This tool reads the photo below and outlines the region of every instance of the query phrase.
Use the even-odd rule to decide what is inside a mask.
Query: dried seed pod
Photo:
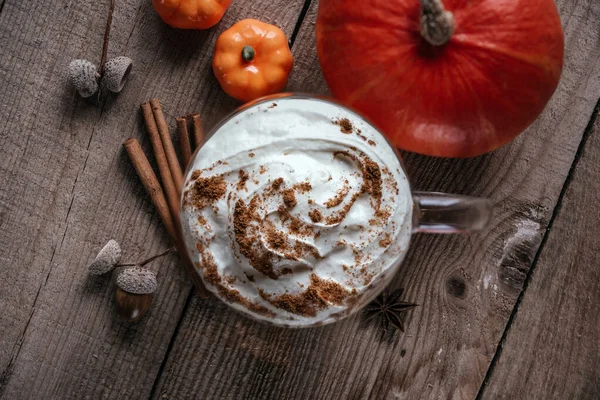
[[[116,281],[117,287],[115,294],[115,303],[117,314],[126,321],[134,322],[142,318],[151,306],[152,298],[152,293],[157,289],[157,283],[155,275],[150,271],[144,268],[138,267],[133,267],[125,270],[119,274]]]
[[[131,59],[127,57],[120,56],[109,60],[104,66],[104,74],[102,78],[102,83],[110,92],[118,93],[122,90],[126,83],[133,66],[133,63]]]
[[[95,275],[101,275],[111,271],[117,264],[120,260],[121,256],[121,249],[119,245],[115,240],[111,239],[100,251],[92,263],[88,267],[89,273]]]
[[[81,97],[86,98],[91,97],[98,89],[98,76],[97,67],[89,61],[78,59],[72,61],[69,66],[69,79],[71,83],[75,88]]]

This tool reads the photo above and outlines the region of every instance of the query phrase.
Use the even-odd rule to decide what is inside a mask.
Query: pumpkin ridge
[[[462,88],[461,93],[468,92],[473,100],[471,104],[477,109],[472,112],[486,119],[487,114],[478,92],[469,78],[473,76],[471,71],[463,71],[464,67],[474,63],[471,57],[463,56],[463,59],[456,63],[452,70],[444,69],[447,77],[441,79],[448,79],[448,77],[455,81],[459,81]],[[427,147],[430,154],[437,155],[438,151],[434,145],[430,142],[421,140],[417,136],[413,137],[413,142],[418,142]],[[473,152],[473,142],[465,142],[462,147],[462,152],[467,153]],[[417,80],[413,80],[410,84],[405,84],[405,90],[401,93],[414,91],[414,87],[421,82],[417,82]],[[492,136],[497,142],[497,131],[489,131],[488,137]],[[489,81],[488,77],[479,68],[475,68],[485,79]],[[404,149],[414,151],[413,146],[408,146]],[[454,117],[453,114],[448,122],[452,122]],[[466,135],[470,137],[470,131],[466,131]],[[433,129],[428,127],[428,130]]]
[[[419,28],[410,18],[406,17],[396,19],[393,23],[382,23],[379,21],[368,19],[362,20],[358,19],[354,20],[350,19],[338,24],[331,24],[332,29],[326,32],[330,32],[334,30],[338,30],[342,27],[353,26],[362,26],[360,27],[379,29],[385,30],[386,34],[390,30],[404,30],[412,32],[419,32]],[[403,22],[402,24],[399,22]]]
[[[471,47],[487,51],[490,55],[495,53],[503,55],[514,60],[518,61],[543,69],[552,74],[560,75],[562,67],[558,71],[554,71],[552,67],[547,69],[548,65],[552,65],[555,58],[550,56],[537,55],[533,56],[521,51],[513,51],[504,47],[487,45],[478,40],[467,39],[457,42],[457,44],[465,45],[465,47]]]
[[[367,85],[363,85],[360,89],[353,91],[352,95],[349,96],[347,100],[349,105],[353,104],[367,93],[384,82],[390,80],[394,81],[398,81],[402,80],[402,75],[412,67],[405,64],[401,70],[397,71],[392,77],[388,77],[384,75],[380,75],[375,79],[374,79]],[[416,79],[409,84],[402,87],[403,91],[401,92],[395,92],[394,95],[397,96],[401,93],[405,93],[416,83]]]

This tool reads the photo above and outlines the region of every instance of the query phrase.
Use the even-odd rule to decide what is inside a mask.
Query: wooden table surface
[[[149,0],[118,0],[108,54],[130,56],[135,62],[133,75],[122,93],[97,106],[78,97],[66,82],[66,68],[72,58],[100,59],[108,2],[87,0],[0,0],[0,272],[0,395],[1,399],[395,399],[599,399],[600,395],[600,210],[596,202],[600,189],[600,0],[557,0],[565,33],[566,59],[560,86],[540,118],[516,141],[489,155],[465,160],[448,160],[405,154],[408,171],[416,188],[491,197],[497,210],[489,231],[469,236],[418,235],[393,286],[406,288],[405,298],[421,305],[407,316],[405,334],[383,335],[377,325],[366,323],[360,315],[326,327],[302,330],[277,329],[245,319],[214,298],[198,299],[174,254],[154,264],[160,286],[148,315],[135,325],[118,320],[113,307],[114,277],[89,278],[86,267],[101,246],[113,237],[122,244],[125,261],[141,260],[169,246],[169,239],[120,145],[128,137],[138,137],[149,155],[149,143],[142,127],[138,104],[152,97],[160,97],[172,129],[177,115],[199,111],[208,129],[240,104],[222,93],[210,69],[212,50],[218,34],[240,19],[254,17],[280,26],[290,36],[296,63],[287,89],[294,91],[328,93],[316,59],[314,31],[317,0],[235,0],[218,27],[200,32],[171,30],[156,17]]]

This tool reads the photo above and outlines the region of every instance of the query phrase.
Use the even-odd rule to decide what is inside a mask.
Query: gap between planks
[[[589,137],[600,112],[600,100],[598,100],[591,117],[586,127],[582,138],[575,154],[573,162],[570,168],[549,221],[543,237],[529,269],[521,291],[515,303],[495,352],[476,397],[476,400],[481,400],[486,387],[494,372],[495,367],[501,355],[503,346],[517,314],[526,292],[530,284],[539,259],[543,251],[556,218],[560,212],[565,195],[572,181],[574,173],[578,165]]]
[[[157,374],[154,381],[148,398],[153,399],[162,375],[164,369],[168,359],[177,337],[184,318],[191,303],[192,299],[195,294],[195,289],[193,286],[189,291],[183,308],[177,322],[177,324],[169,341],[169,343],[163,359],[161,363]]]
[[[193,298],[194,294],[194,288],[191,287],[176,326],[171,337],[163,359],[159,368],[159,370],[153,383],[149,398],[154,398],[154,396],[170,354],[178,335],[181,325]],[[301,27],[310,7],[312,0],[305,0],[305,2],[297,20],[291,37],[289,41],[290,49],[292,48]]]
[[[301,28],[303,22],[309,10],[312,0],[305,0],[304,6],[303,7],[300,12],[299,17],[295,26],[291,37],[289,42],[290,44],[290,50],[293,45]]]

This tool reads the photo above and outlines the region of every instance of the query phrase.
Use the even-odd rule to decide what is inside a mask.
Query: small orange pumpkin
[[[283,90],[286,84],[293,65],[293,58],[286,36],[282,30],[275,26],[251,19],[247,19],[239,22],[221,34],[216,43],[215,51],[213,59],[213,70],[218,81],[225,92],[238,100],[248,101]]]
[[[207,29],[215,25],[220,21],[232,0],[153,0],[153,6],[156,11],[164,22],[175,28],[186,29]]]

